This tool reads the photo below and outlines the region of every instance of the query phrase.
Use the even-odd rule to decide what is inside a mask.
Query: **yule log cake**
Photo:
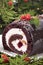
[[[11,23],[4,29],[3,33],[2,38],[4,49],[9,50],[7,51],[11,51],[15,53],[22,54],[26,53],[30,54],[30,53],[32,50],[32,38],[31,34],[30,34],[33,29],[31,25],[30,26],[29,22],[20,20],[16,22],[17,21],[15,21]]]
[[[43,53],[43,28],[40,28],[40,27],[37,29],[38,28],[34,29],[34,28],[28,21],[24,20],[19,20],[15,21],[11,23],[7,26],[6,27],[3,32],[2,38],[3,44],[5,50],[11,51],[18,54],[22,54],[27,53],[28,55],[32,55],[36,54]]]

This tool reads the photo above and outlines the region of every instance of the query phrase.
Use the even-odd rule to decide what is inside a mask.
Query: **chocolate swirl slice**
[[[20,54],[26,53],[30,54],[30,53],[32,49],[32,39],[31,34],[30,34],[33,29],[29,23],[25,21],[16,21],[18,22],[13,22],[6,27],[3,32],[2,38],[4,49],[6,49],[6,50],[14,52]]]

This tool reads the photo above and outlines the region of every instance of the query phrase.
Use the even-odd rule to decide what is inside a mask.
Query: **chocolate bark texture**
[[[43,53],[43,28],[38,29],[40,28],[37,29],[33,31],[32,30],[33,40],[33,48],[31,54],[30,52],[30,56],[33,55],[39,54]]]
[[[36,41],[33,45],[33,49],[31,53],[30,52],[30,56],[38,54],[43,53],[43,39],[40,39]]]

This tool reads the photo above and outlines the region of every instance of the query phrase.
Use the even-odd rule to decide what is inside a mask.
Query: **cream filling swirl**
[[[24,36],[23,37],[21,41],[23,40],[27,43],[27,39],[26,36],[22,30],[22,29],[17,28],[13,28],[11,29],[7,32],[5,37],[6,41],[7,44],[10,49],[10,47],[8,43],[9,39],[12,35],[17,34]],[[17,44],[18,44],[19,40],[17,39],[13,41],[12,42],[13,46],[19,51],[26,52],[27,48],[27,44],[26,43],[25,45],[23,41],[23,46],[20,48],[19,48]]]

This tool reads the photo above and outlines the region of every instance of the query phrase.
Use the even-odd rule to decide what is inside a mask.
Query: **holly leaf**
[[[37,27],[39,24],[39,19],[36,17],[30,21],[30,24],[33,24]]]

